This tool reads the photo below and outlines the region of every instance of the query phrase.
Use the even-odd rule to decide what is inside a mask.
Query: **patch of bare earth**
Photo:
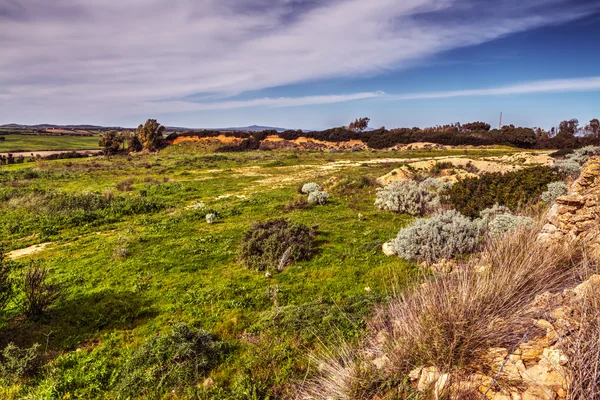
[[[38,253],[44,250],[48,246],[54,244],[51,242],[43,243],[16,250],[9,252],[6,255],[8,259],[13,260],[19,259],[25,257]]]

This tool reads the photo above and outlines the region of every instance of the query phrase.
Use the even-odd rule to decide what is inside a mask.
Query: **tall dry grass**
[[[597,285],[587,285],[581,294],[581,300],[574,305],[574,314],[577,318],[578,327],[572,333],[561,339],[560,344],[569,361],[567,367],[569,384],[568,400],[600,399],[600,291]],[[597,260],[586,260],[580,269],[582,280],[587,280],[594,274],[598,274],[600,270]]]
[[[574,284],[577,275],[573,267],[579,260],[575,248],[567,246],[551,246],[538,240],[539,226],[487,243],[478,260],[451,274],[433,278],[391,301],[379,310],[370,325],[372,339],[354,357],[353,361],[347,358],[347,354],[333,355],[320,362],[328,366],[312,381],[301,386],[300,398],[323,399],[356,399],[371,398],[377,383],[365,384],[363,373],[359,387],[368,387],[369,391],[355,392],[348,389],[356,386],[356,375],[347,373],[364,364],[370,353],[386,360],[384,367],[372,374],[379,382],[398,381],[416,366],[434,366],[447,373],[459,369],[467,373],[479,356],[490,347],[510,347],[517,344],[537,316],[530,305],[537,295],[547,292],[557,292]]]

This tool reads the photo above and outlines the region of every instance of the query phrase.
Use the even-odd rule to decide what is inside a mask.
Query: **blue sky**
[[[483,120],[496,126],[501,110],[506,124],[552,127],[564,119],[577,118],[583,123],[600,116],[600,3],[594,0],[366,0],[54,0],[0,0],[0,123],[82,123],[131,126],[152,117],[167,125],[194,127],[223,127],[256,124],[292,128],[319,129],[346,124],[355,117],[370,116],[373,126],[428,126],[459,121]]]

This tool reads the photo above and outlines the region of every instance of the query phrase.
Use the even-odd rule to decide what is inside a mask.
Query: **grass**
[[[230,348],[224,360],[209,373],[215,386],[190,385],[179,397],[229,399],[291,397],[294,381],[304,377],[310,362],[307,353],[323,344],[342,339],[351,343],[364,336],[366,323],[376,306],[390,297],[392,288],[403,288],[420,273],[417,266],[397,258],[387,258],[378,249],[412,218],[380,211],[373,206],[375,195],[373,180],[400,165],[400,161],[368,162],[377,159],[433,157],[462,154],[458,151],[328,153],[262,152],[227,154],[200,153],[189,146],[173,146],[157,155],[49,161],[0,168],[0,195],[11,199],[0,204],[0,244],[10,250],[48,241],[54,244],[30,258],[41,260],[56,280],[68,288],[64,299],[55,305],[46,316],[34,322],[21,317],[14,306],[8,308],[10,316],[0,329],[1,348],[11,341],[20,346],[42,343],[49,362],[38,377],[0,388],[1,398],[115,398],[115,385],[129,356],[146,338],[169,331],[174,323],[184,323],[211,333]],[[262,273],[244,268],[238,261],[238,247],[251,222],[277,217],[287,218],[319,229],[317,252],[312,259],[294,264],[269,279]],[[285,206],[304,197],[296,192],[299,183],[315,181],[331,194],[328,205],[297,208]],[[115,204],[136,204],[142,201],[162,205],[125,213],[111,208]],[[204,211],[189,207],[201,202],[221,216],[214,225],[205,223]],[[466,151],[472,157],[507,154],[513,150],[493,149]],[[92,199],[111,199],[92,207],[75,199],[84,194]],[[60,199],[55,208],[48,208],[47,196]],[[128,191],[118,190],[126,179]]]
[[[16,152],[39,151],[66,150],[98,149],[98,136],[65,136],[39,135],[28,135],[12,134],[4,136],[0,133],[6,140],[0,141],[0,152]]]

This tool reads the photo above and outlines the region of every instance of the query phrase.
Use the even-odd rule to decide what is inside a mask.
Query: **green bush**
[[[124,398],[162,398],[161,395],[184,390],[188,387],[195,385],[214,367],[218,364],[224,350],[223,344],[204,331],[192,328],[184,324],[176,324],[170,333],[157,335],[145,341],[129,358],[123,368],[117,387],[118,394]]]
[[[29,348],[20,348],[12,343],[9,343],[2,352],[2,359],[0,362],[0,378],[8,382],[12,383],[28,376],[35,374],[41,366],[41,355],[39,350],[40,344],[35,344]]]
[[[442,203],[450,206],[465,215],[474,218],[483,210],[497,204],[508,207],[511,211],[516,212],[521,208],[531,204],[537,202],[549,183],[560,180],[564,177],[564,173],[546,166],[539,166],[506,173],[486,173],[477,178],[466,178],[459,181],[450,188],[444,191],[442,195]]]
[[[285,219],[274,219],[255,223],[246,234],[240,250],[240,258],[242,263],[249,268],[260,270],[265,270],[269,268],[283,267],[294,262],[306,260],[312,256],[314,249],[314,240],[316,233],[314,229],[300,223],[295,223]]]

